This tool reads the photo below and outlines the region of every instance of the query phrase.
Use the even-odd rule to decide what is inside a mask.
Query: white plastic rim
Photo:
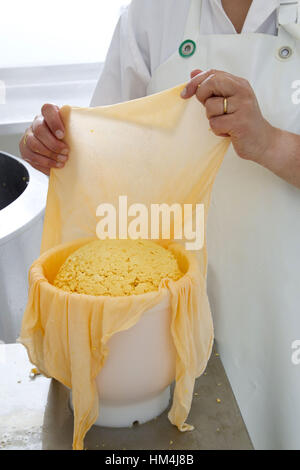
[[[29,228],[44,212],[46,203],[48,184],[48,177],[32,167],[25,161],[6,152],[1,152],[2,154],[17,161],[25,167],[29,174],[29,183],[27,187],[16,200],[0,211],[0,244],[6,243],[11,238],[15,237],[20,233]]]

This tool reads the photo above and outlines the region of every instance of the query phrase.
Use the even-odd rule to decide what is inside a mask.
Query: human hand
[[[243,78],[235,76],[226,72],[215,70],[211,70],[203,72],[200,70],[194,70],[191,74],[191,80],[186,86],[181,95],[185,99],[189,98],[194,95],[206,107],[206,114],[213,132],[219,136],[229,136],[237,154],[242,158],[255,161],[261,163],[264,155],[269,149],[276,131],[264,117],[261,112],[254,92],[248,81]],[[227,98],[227,112],[224,114],[224,98]]]
[[[30,127],[26,130],[19,143],[19,147],[22,158],[30,163],[33,167],[47,175],[50,173],[50,168],[62,168],[67,160],[69,151],[68,147],[62,140],[64,136],[64,126],[59,111],[59,107],[53,104],[43,104],[41,111],[41,115],[36,117]]]

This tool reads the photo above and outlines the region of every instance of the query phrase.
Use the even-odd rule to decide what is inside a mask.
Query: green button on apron
[[[183,41],[179,47],[179,53],[182,57],[186,58],[192,56],[194,53],[196,49],[196,45],[195,42],[189,39],[184,41]]]

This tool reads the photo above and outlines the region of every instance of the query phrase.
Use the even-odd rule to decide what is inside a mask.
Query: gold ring
[[[27,131],[24,136],[23,141],[24,146],[26,146],[26,142],[28,135]]]
[[[226,114],[227,114],[227,106],[228,104],[226,96],[223,101],[223,113]]]

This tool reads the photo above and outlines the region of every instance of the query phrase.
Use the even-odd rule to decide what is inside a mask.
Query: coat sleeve
[[[121,16],[116,27],[107,55],[103,70],[95,89],[90,105],[93,106],[108,105],[141,97],[146,95],[146,89],[151,77],[149,63],[149,49],[146,41],[141,40],[137,31],[138,26],[135,18],[142,17],[144,11],[138,11],[139,5],[138,1],[133,0],[129,7],[127,7]]]

